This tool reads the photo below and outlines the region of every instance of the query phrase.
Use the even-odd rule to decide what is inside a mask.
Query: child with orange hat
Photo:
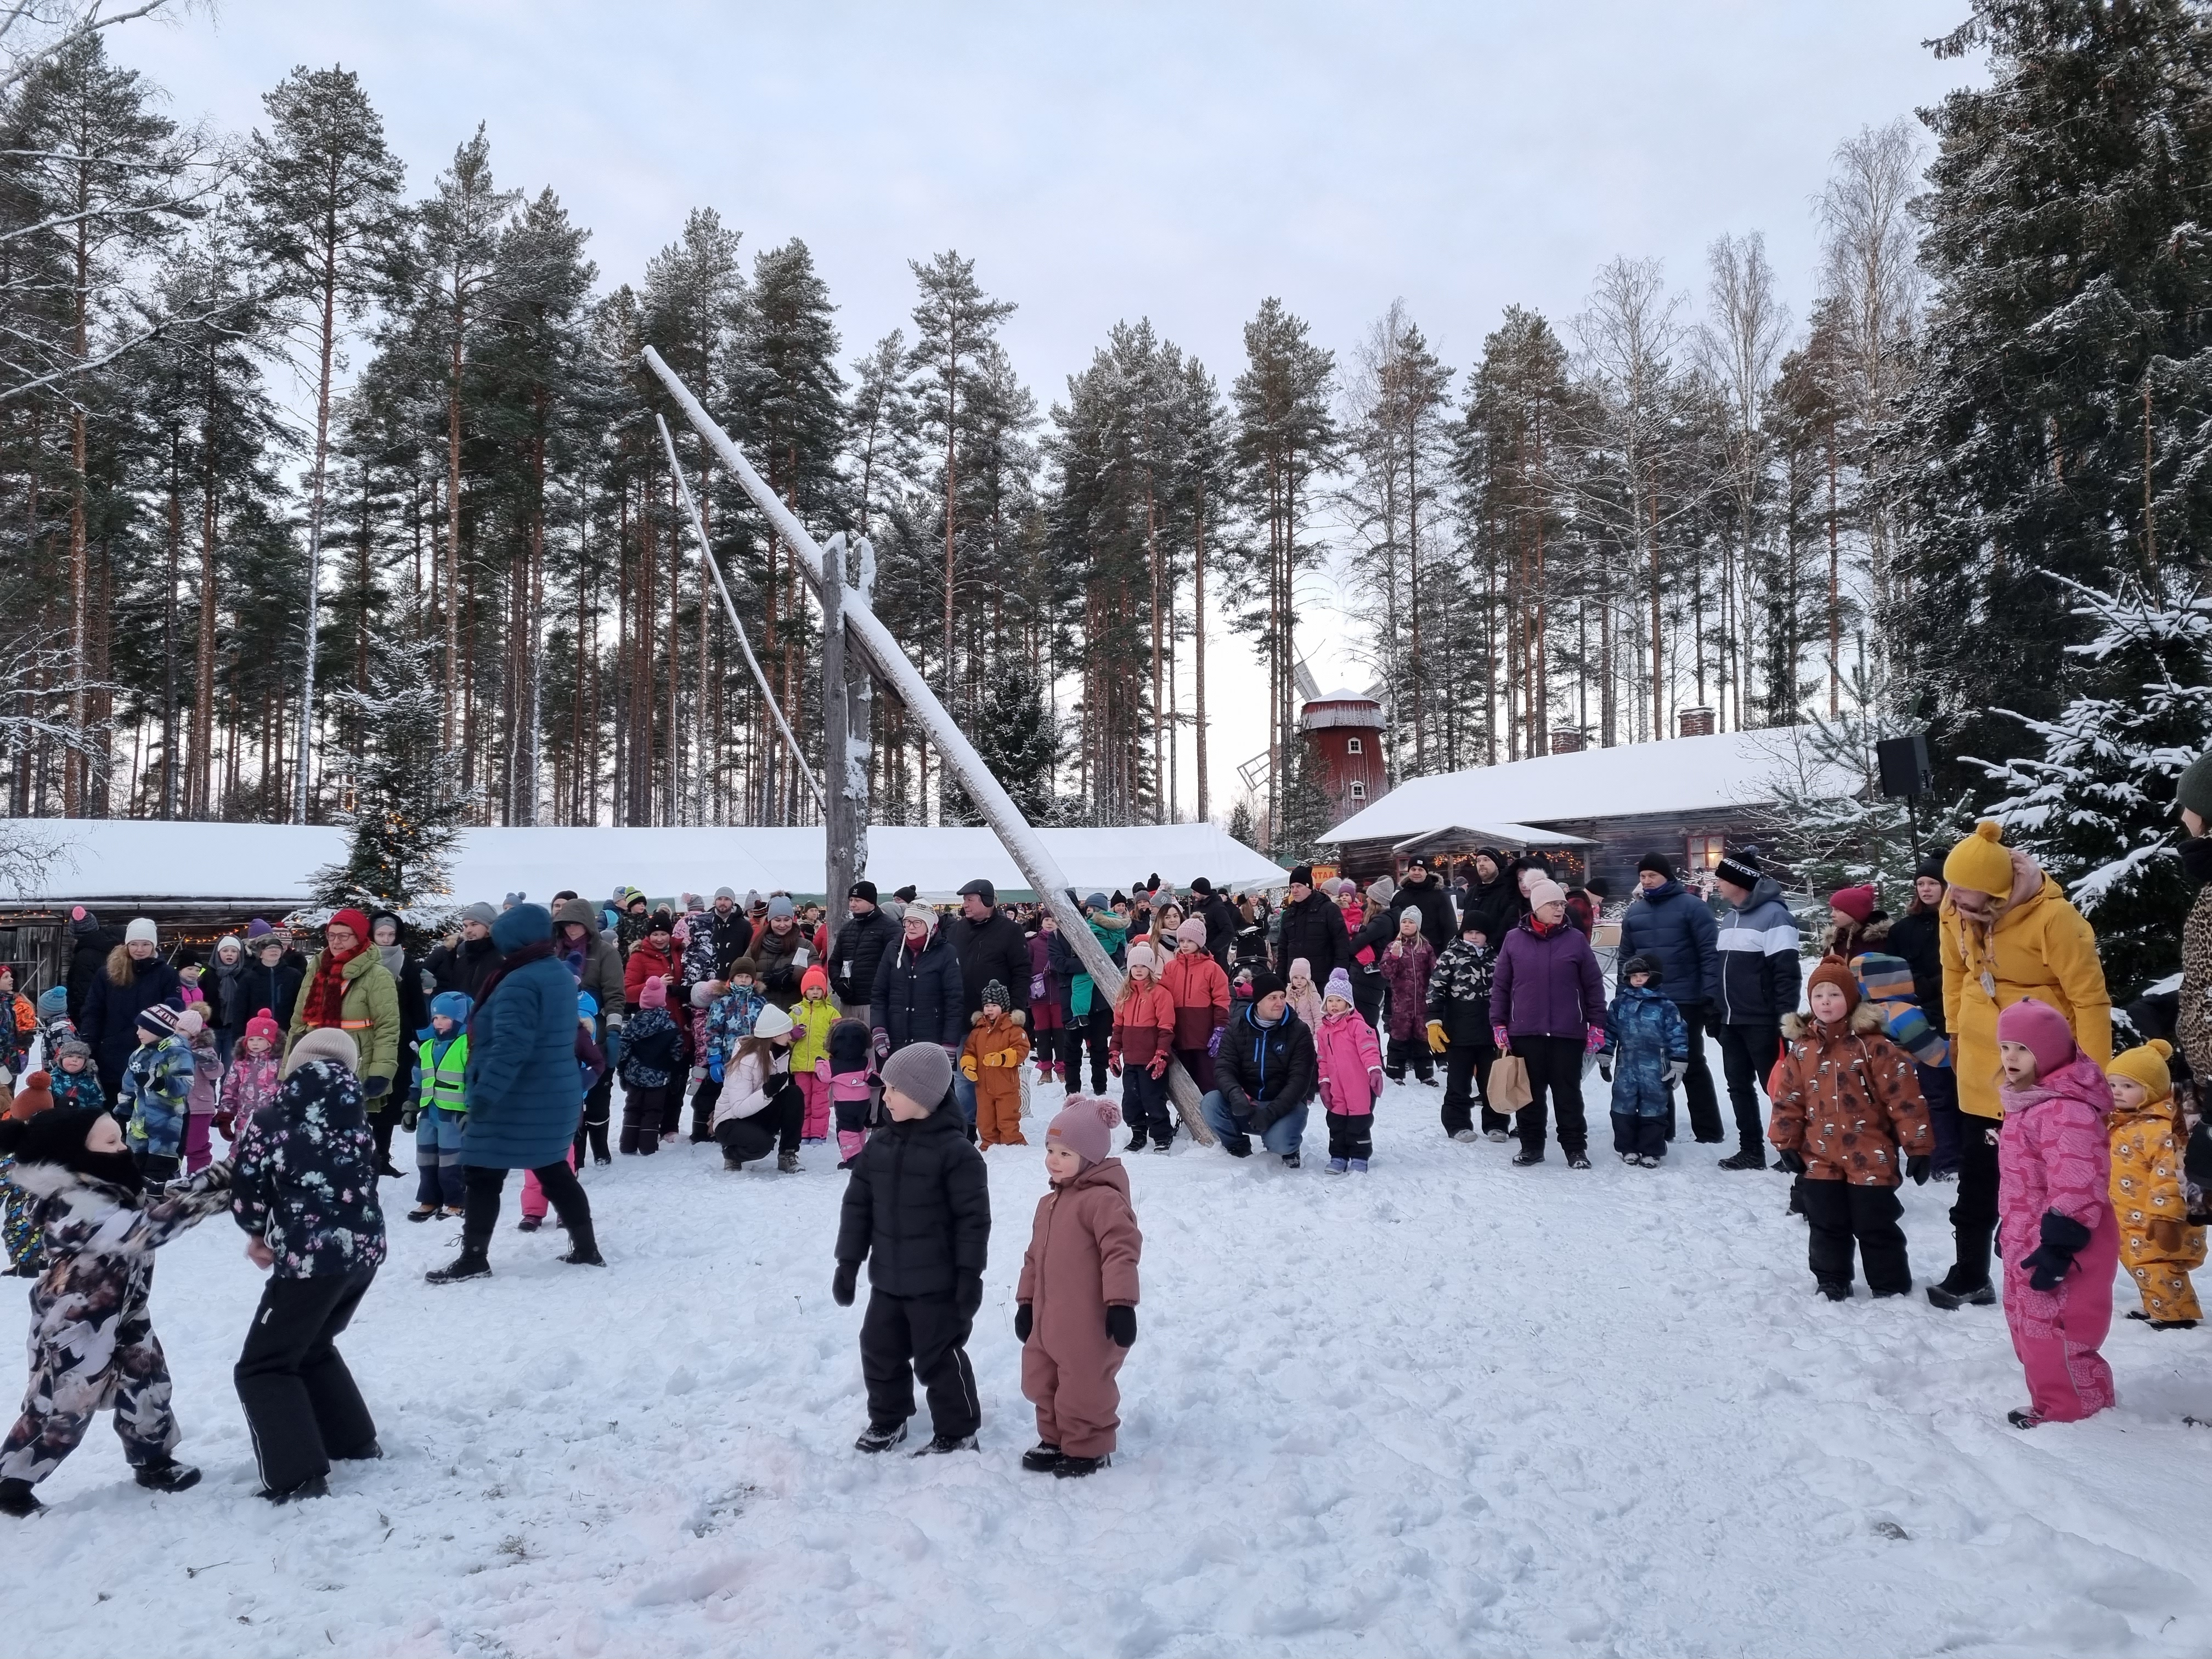
[[[804,1103],[801,1142],[814,1145],[828,1139],[832,1108],[831,1071],[828,1044],[829,1033],[841,1016],[830,997],[830,981],[826,969],[818,963],[806,969],[801,977],[801,998],[790,1009],[796,1033],[791,1055],[791,1073],[800,1089]]]

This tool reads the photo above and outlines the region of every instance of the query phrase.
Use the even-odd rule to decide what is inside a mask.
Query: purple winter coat
[[[1491,1001],[1492,1024],[1503,1024],[1512,1036],[1585,1037],[1589,1026],[1602,1026],[1607,1011],[1602,975],[1588,937],[1567,921],[1547,939],[1536,934],[1532,917],[1525,917],[1507,933],[1495,967]]]
[[[1426,939],[1417,936],[1413,942],[1393,955],[1393,947],[1404,945],[1401,939],[1395,939],[1378,949],[1378,969],[1390,994],[1389,1033],[1395,1041],[1410,1041],[1425,1031],[1429,985],[1437,957]]]

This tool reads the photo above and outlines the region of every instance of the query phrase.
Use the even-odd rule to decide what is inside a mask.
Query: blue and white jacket
[[[1762,877],[1744,907],[1732,909],[1718,926],[1706,996],[1717,1024],[1728,1025],[1778,1025],[1784,1016],[1796,1012],[1801,986],[1801,933],[1773,878]]]

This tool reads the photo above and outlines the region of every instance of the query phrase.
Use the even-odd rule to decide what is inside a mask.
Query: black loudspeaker
[[[1914,797],[1928,793],[1932,783],[1930,763],[1924,732],[1880,741],[1876,745],[1881,793],[1887,797]]]

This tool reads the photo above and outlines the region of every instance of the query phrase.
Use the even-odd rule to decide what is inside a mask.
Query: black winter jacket
[[[964,1044],[969,1027],[963,1002],[961,971],[957,955],[941,931],[933,934],[924,950],[914,954],[905,939],[882,957],[869,999],[872,1026],[887,1035],[893,1053],[914,1042],[928,1042],[957,1049]]]
[[[1940,953],[1940,923],[1938,912],[1931,910],[1917,913],[1910,912],[1889,922],[1886,948],[1888,953],[1904,959],[1911,968],[1921,1009],[1936,1031],[1947,1033]]]
[[[103,968],[94,980],[78,1028],[82,1039],[93,1048],[97,1069],[105,1076],[119,1076],[137,1044],[137,1016],[156,1003],[167,1003],[181,1010],[181,981],[175,968],[156,957],[133,964],[133,981],[130,986],[116,986]],[[289,1019],[289,1006],[277,1014],[280,1026]]]
[[[981,1012],[982,988],[994,979],[1005,986],[1011,999],[1009,1012],[1027,1014],[1030,1007],[1030,958],[1027,939],[1018,923],[995,909],[981,924],[957,916],[946,924],[962,968],[963,1013],[969,1017]]]
[[[88,933],[75,933],[66,980],[69,1013],[73,1023],[82,1028],[85,1005],[95,979],[100,975],[109,953],[122,942],[121,935],[112,928],[97,927]]]
[[[236,1026],[241,1036],[246,1024],[262,1010],[267,1009],[281,1029],[289,1025],[302,980],[302,974],[281,959],[274,968],[264,967],[257,958],[242,966],[234,983],[234,994],[243,1013]]]
[[[1451,896],[1439,879],[1431,872],[1419,884],[1401,883],[1389,906],[1394,926],[1396,915],[1409,905],[1419,908],[1422,914],[1421,933],[1439,957],[1457,937],[1458,928]]]
[[[434,948],[425,963],[441,992],[459,992],[470,997],[472,1002],[480,1001],[483,983],[501,960],[501,953],[488,934],[480,940],[458,939],[451,947],[442,944]]]
[[[726,979],[730,964],[748,954],[752,945],[755,930],[744,911],[734,905],[726,915],[710,908],[707,913],[707,925],[713,935],[715,977]]]
[[[1505,936],[1528,912],[1526,903],[1510,872],[1502,872],[1493,882],[1472,885],[1463,905],[1463,915],[1477,919],[1492,955],[1502,947]]]
[[[955,1292],[961,1276],[985,1272],[992,1214],[984,1158],[968,1139],[959,1111],[941,1107],[927,1118],[892,1124],[875,1131],[852,1164],[842,1205],[835,1258],[842,1264],[868,1261],[870,1282],[877,1291],[900,1297],[948,1297]]]
[[[883,957],[897,947],[902,927],[878,906],[862,915],[849,917],[833,938],[829,969],[833,994],[846,1006],[866,1003],[869,1000]]]
[[[1222,894],[1217,893],[1208,896],[1196,911],[1206,926],[1206,950],[1226,971],[1230,970],[1237,937],[1243,924],[1237,909]]]
[[[1494,1048],[1490,1003],[1496,952],[1487,945],[1478,947],[1462,939],[1449,945],[1439,957],[1430,982],[1427,1019],[1442,1024],[1450,1043],[1486,1048]]]
[[[1250,1004],[1238,1008],[1224,1031],[1215,1066],[1216,1087],[1232,1116],[1250,1119],[1253,1133],[1261,1133],[1299,1106],[1310,1103],[1317,1091],[1317,1058],[1311,1029],[1286,1006],[1281,1020],[1273,1027],[1261,1024]]]
[[[1631,902],[1623,916],[1619,956],[1621,962],[1638,954],[1654,957],[1662,970],[1657,988],[1680,1007],[1704,1004],[1715,970],[1717,924],[1709,905],[1672,878],[1656,889],[1639,892]]]
[[[1352,966],[1352,957],[1342,914],[1334,901],[1316,892],[1282,908],[1277,939],[1276,971],[1287,978],[1292,961],[1302,958],[1309,963],[1311,977],[1317,987],[1324,985],[1334,969]]]

